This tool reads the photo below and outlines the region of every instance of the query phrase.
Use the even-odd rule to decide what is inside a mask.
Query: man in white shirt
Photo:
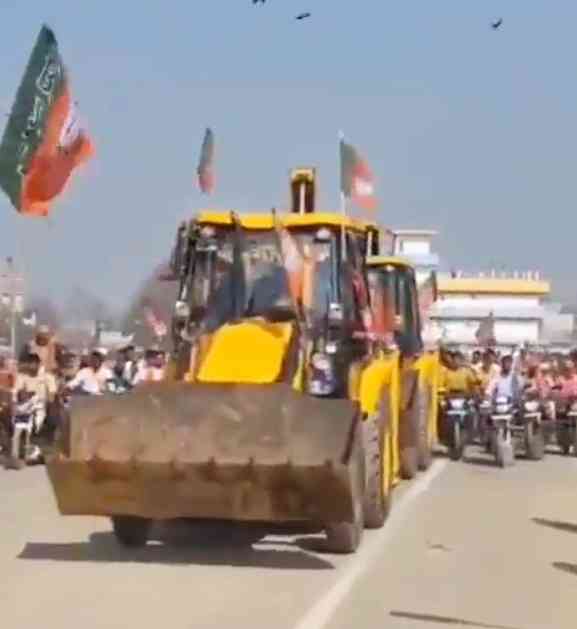
[[[161,381],[164,377],[164,367],[162,354],[158,351],[154,350],[146,350],[144,363],[140,365],[136,374],[132,382],[134,386],[147,382],[156,382]]]
[[[55,377],[45,369],[42,369],[42,362],[40,357],[36,354],[29,354],[26,358],[22,371],[18,372],[16,376],[12,393],[15,404],[25,398],[34,398],[36,411],[35,416],[35,427],[36,433],[40,431],[45,421],[47,413],[48,405],[53,402],[57,391],[57,385]]]
[[[98,351],[92,352],[88,366],[79,370],[75,377],[70,380],[66,385],[68,389],[82,393],[92,395],[100,395],[106,392],[106,383],[114,378],[113,372],[109,367],[104,364],[104,356]]]
[[[519,372],[520,363],[517,355],[514,359],[511,355],[504,355],[501,361],[501,370],[500,374],[491,379],[487,388],[487,394],[489,398],[505,397],[510,398],[515,402],[517,402],[523,390],[523,379]]]

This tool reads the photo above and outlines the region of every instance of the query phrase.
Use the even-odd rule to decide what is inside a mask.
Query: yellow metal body
[[[316,212],[307,214],[287,213],[277,213],[277,220],[284,226],[288,228],[327,227],[343,227],[363,234],[371,226],[376,227],[376,225],[335,212]],[[238,215],[238,219],[242,227],[249,230],[271,230],[275,228],[275,218],[272,213],[243,213]],[[206,210],[200,212],[197,218],[197,223],[201,225],[232,226],[231,212],[213,211]]]
[[[278,381],[293,331],[293,325],[289,323],[272,323],[256,318],[236,324],[228,324],[217,330],[212,337],[201,360],[196,380],[204,383],[217,382],[266,384]]]
[[[403,361],[398,352],[389,352],[388,357],[388,374],[387,385],[389,389],[389,398],[391,405],[391,417],[395,428],[393,432],[398,438],[400,417],[405,409],[402,408],[403,402],[407,397],[403,389],[403,383],[411,380],[404,377],[407,371],[417,372],[419,390],[426,396],[427,403],[426,414],[427,436],[427,444],[430,450],[437,439],[437,427],[439,402],[440,360],[438,351],[426,351]],[[394,256],[372,256],[367,261],[367,266],[372,269],[383,269],[392,267],[401,270],[412,269],[413,265],[405,258]],[[393,449],[396,463],[395,470],[395,479],[398,479],[400,443],[396,442]],[[415,334],[420,334],[420,330],[416,330]]]

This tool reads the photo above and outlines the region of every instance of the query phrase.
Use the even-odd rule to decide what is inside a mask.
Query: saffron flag
[[[352,145],[346,143],[341,138],[340,147],[341,173],[341,192],[356,205],[365,210],[375,211],[377,204],[374,187],[374,178],[371,170],[367,162],[363,159]]]
[[[212,194],[215,185],[214,162],[214,135],[211,129],[207,127],[203,141],[197,170],[199,186],[201,190],[204,194]]]
[[[287,229],[279,221],[275,213],[273,213],[275,228],[279,241],[279,245],[282,259],[288,278],[289,291],[294,307],[299,311],[305,300],[305,268],[307,265],[307,261],[297,242]]]
[[[232,295],[233,317],[238,320],[244,316],[246,308],[248,296],[248,285],[244,261],[245,245],[244,231],[239,217],[232,211],[230,215],[233,228],[233,255],[231,271],[232,289]]]
[[[167,325],[159,318],[154,309],[150,300],[146,299],[143,302],[144,317],[146,322],[156,337],[161,338],[167,335],[168,331]]]
[[[19,213],[35,216],[47,216],[50,210],[50,204],[63,190],[75,168],[89,159],[93,153],[93,146],[89,137],[79,124],[77,112],[71,96],[67,73],[62,61],[54,33],[48,27],[43,26],[37,39],[22,80],[0,144],[0,185]]]

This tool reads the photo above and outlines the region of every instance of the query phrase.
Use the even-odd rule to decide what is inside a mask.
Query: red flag
[[[197,170],[199,186],[201,190],[204,194],[211,194],[215,186],[214,163],[214,135],[211,129],[207,127],[203,141]]]
[[[366,210],[372,211],[376,209],[377,205],[374,186],[374,176],[366,160],[362,158],[354,147],[341,140],[340,146],[341,164],[341,190],[346,197],[351,199],[354,204]]]

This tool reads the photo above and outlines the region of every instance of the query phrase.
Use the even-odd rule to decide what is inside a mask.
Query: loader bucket
[[[272,522],[304,521],[325,522],[353,520],[353,482],[351,450],[359,415],[356,404],[346,400],[317,399],[297,392],[285,384],[251,385],[156,383],[122,396],[81,399],[75,402],[54,455],[46,463],[60,512],[65,515],[131,515],[154,519],[187,518],[207,518]]]

